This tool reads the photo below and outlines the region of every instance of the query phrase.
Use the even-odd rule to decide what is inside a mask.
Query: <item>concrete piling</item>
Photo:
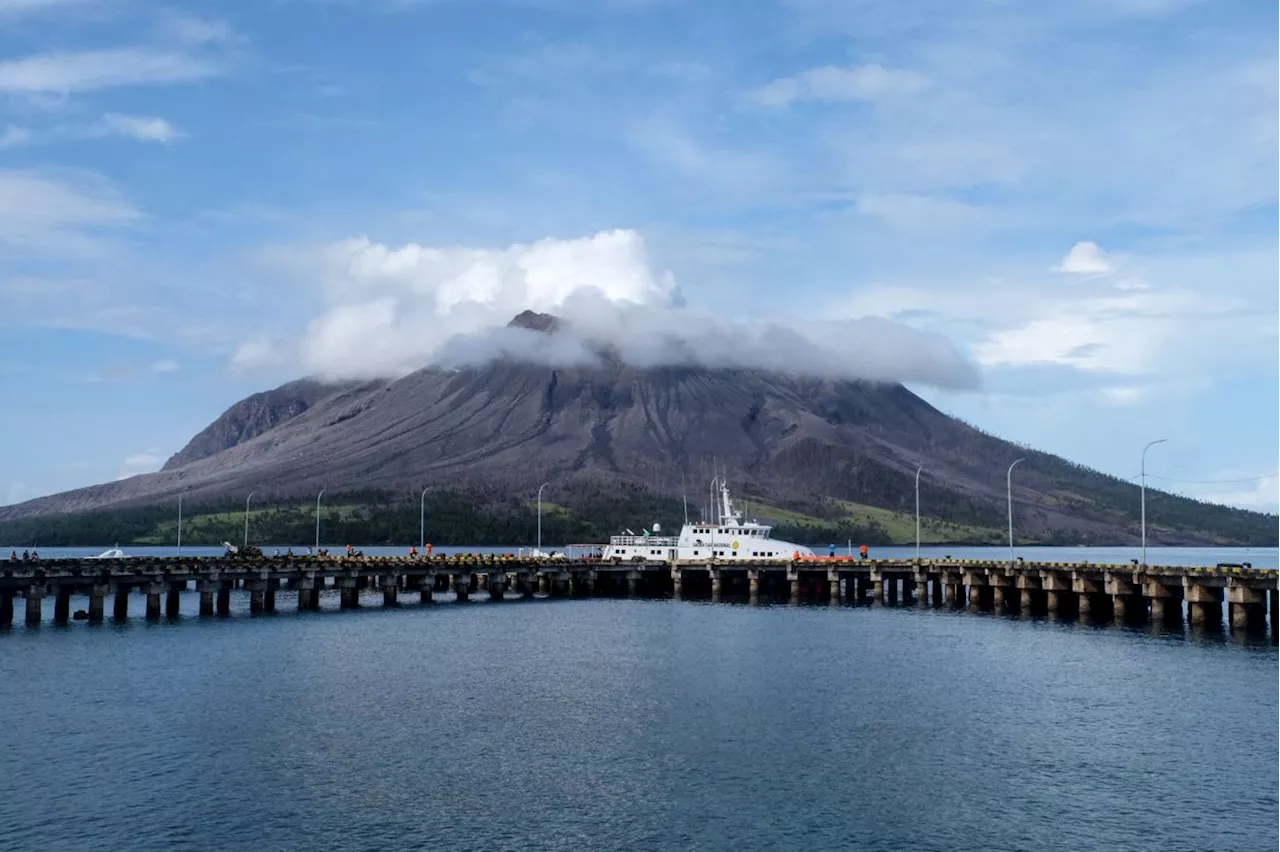
[[[165,588],[162,583],[152,582],[146,589],[146,618],[149,620],[156,620],[160,618],[162,610],[162,598]]]
[[[262,581],[258,581],[250,585],[249,589],[250,595],[250,614],[256,614],[264,613],[265,608],[265,600],[266,586]]]
[[[13,592],[6,590],[0,592],[0,627],[7,627],[11,625],[13,620]]]
[[[181,590],[185,588],[185,582],[180,584],[176,583],[171,583],[166,591],[165,612],[167,618],[177,618],[180,614],[180,602]]]
[[[1266,611],[1266,599],[1264,591],[1243,587],[1230,587],[1227,591],[1227,600],[1229,604],[1230,620],[1231,627],[1236,630],[1257,631],[1265,627]]]
[[[92,625],[104,622],[105,598],[110,592],[110,586],[103,584],[96,584],[91,587],[89,597],[88,620]]]
[[[217,579],[197,581],[197,590],[199,598],[199,615],[202,617],[210,617],[214,615],[215,610],[214,605],[215,597],[219,584]]]
[[[26,595],[25,622],[27,626],[38,626],[42,619],[42,603],[45,590],[43,586],[29,586]]]
[[[118,586],[115,593],[113,604],[113,620],[118,621],[127,621],[130,590],[128,586]]]
[[[54,624],[67,624],[70,620],[70,609],[71,587],[61,587],[56,590],[55,597],[54,620]]]

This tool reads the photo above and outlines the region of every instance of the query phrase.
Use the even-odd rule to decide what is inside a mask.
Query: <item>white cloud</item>
[[[761,105],[769,107],[783,107],[798,101],[869,101],[911,95],[928,87],[931,83],[927,76],[915,71],[889,69],[877,64],[847,67],[825,66],[810,69],[794,77],[779,78],[749,93],[750,99]]]
[[[1054,271],[1075,274],[1105,274],[1113,271],[1114,267],[1097,244],[1090,241],[1082,241],[1075,244]]]
[[[5,496],[5,505],[12,505],[37,496],[39,492],[32,488],[27,482],[21,481],[10,482],[6,489]]]
[[[38,172],[19,170],[0,170],[0,244],[22,251],[82,252],[95,249],[97,244],[92,232],[105,226],[117,226],[138,220],[141,216],[134,207],[119,197],[109,184],[92,174],[80,173],[56,177]]]
[[[193,45],[216,44],[225,44],[241,40],[231,26],[224,21],[205,19],[194,16],[175,13],[168,13],[161,16],[158,27],[161,35],[173,41]]]
[[[73,53],[55,52],[0,62],[0,92],[27,93],[60,93],[97,90],[111,87],[141,84],[173,83],[209,77],[220,73],[219,67],[211,61],[177,52],[139,47],[113,49]]]
[[[85,3],[89,0],[0,0],[0,18],[6,16],[54,9],[58,7]]]
[[[1280,477],[1273,476],[1252,482],[1209,482],[1178,486],[1174,484],[1174,490],[1202,501],[1275,514],[1280,510]],[[1214,478],[1229,480],[1241,474],[1228,472]]]
[[[950,199],[905,193],[893,193],[877,194],[872,193],[858,197],[855,208],[857,213],[879,219],[891,227],[905,231],[920,231],[954,227],[973,224],[985,218],[983,211],[970,205]]]
[[[86,135],[96,136],[117,135],[145,141],[154,141],[165,143],[175,140],[182,135],[174,126],[163,118],[143,116],[133,116],[114,113],[106,113],[98,124],[88,130]]]
[[[152,372],[159,374],[173,373],[179,370],[179,366],[177,362],[172,360],[159,360],[151,364],[150,368]]]
[[[1147,397],[1149,388],[1141,386],[1113,386],[1102,389],[1102,394],[1105,400],[1109,403],[1116,406],[1128,406],[1137,404]]]
[[[122,462],[116,479],[120,480],[143,474],[157,471],[163,465],[165,458],[158,450],[150,449],[145,451],[132,454],[126,457]]]
[[[429,364],[452,365],[480,363],[500,356],[573,366],[597,361],[600,344],[614,347],[624,362],[637,366],[684,365],[775,369],[803,374],[894,381],[907,380],[953,387],[973,386],[977,374],[946,339],[880,318],[803,323],[781,315],[758,321],[734,321],[734,311],[686,307],[671,274],[650,268],[642,238],[635,231],[617,230],[571,240],[548,239],[498,250],[431,248],[412,244],[396,249],[360,237],[315,251],[286,253],[295,270],[319,282],[326,305],[298,341],[249,340],[236,352],[235,365],[245,368],[270,364],[333,377],[400,375]],[[504,325],[524,309],[554,313],[567,321],[567,331],[552,337]]]
[[[15,147],[30,143],[33,139],[33,135],[29,129],[13,125],[8,125],[0,135],[0,149]]]

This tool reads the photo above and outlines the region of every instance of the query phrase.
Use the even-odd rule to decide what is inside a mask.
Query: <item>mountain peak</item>
[[[516,316],[508,323],[508,327],[514,327],[543,332],[555,332],[561,324],[560,318],[550,314],[540,313],[530,310],[525,310]]]

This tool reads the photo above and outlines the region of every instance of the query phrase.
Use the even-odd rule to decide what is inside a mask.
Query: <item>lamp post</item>
[[[919,487],[922,465],[919,465],[916,472],[915,479],[915,512],[916,516],[915,521],[916,543],[916,561],[920,561],[920,506]]]
[[[177,539],[177,555],[181,557],[182,540],[183,498],[183,494],[180,492],[178,499]]]
[[[1166,442],[1168,438],[1163,438],[1150,442],[1144,447],[1141,458],[1141,547],[1142,553],[1141,564],[1144,568],[1147,564],[1146,549],[1145,506],[1145,457],[1148,450],[1154,445]]]
[[[249,507],[251,499],[256,492],[250,492],[246,498],[244,522],[244,546],[247,550],[249,533]]]
[[[539,556],[541,556],[542,546],[541,507],[542,503],[542,492],[548,483],[544,482],[537,490],[537,551]]]
[[[319,554],[320,532],[320,512],[321,498],[326,489],[322,488],[317,495],[315,523],[315,542],[314,549],[316,554]]]
[[[1026,460],[1023,458],[1019,458],[1010,465],[1007,472],[1008,517],[1009,542],[1010,560],[1011,564],[1015,560],[1014,551],[1013,524],[1013,510],[1011,486],[1011,477],[1014,466]]]
[[[419,546],[420,552],[425,552],[425,498],[429,490],[429,487],[423,489],[420,499],[420,544]]]

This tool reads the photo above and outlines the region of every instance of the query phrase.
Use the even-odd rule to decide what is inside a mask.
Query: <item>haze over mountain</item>
[[[713,470],[725,471],[739,494],[779,506],[815,506],[833,500],[911,511],[915,471],[922,465],[922,514],[997,529],[1005,522],[1005,469],[1015,458],[1028,457],[1016,472],[1014,492],[1018,527],[1026,537],[1120,544],[1136,540],[1136,486],[1000,440],[940,412],[899,384],[725,367],[626,363],[615,346],[548,315],[525,312],[488,340],[516,346],[520,357],[508,354],[475,366],[422,368],[400,378],[337,382],[300,380],[236,403],[169,460],[162,471],[0,508],[0,519],[157,503],[184,494],[191,505],[256,492],[263,502],[375,487],[416,494],[424,486],[448,486],[493,499],[530,494],[541,482],[551,482],[556,502],[589,514],[590,505],[575,505],[575,493],[629,484],[675,497],[688,492],[695,507]],[[1265,524],[1267,516],[1160,495],[1165,520],[1152,516],[1152,541],[1222,543],[1239,540],[1249,524]],[[555,361],[566,350],[577,353],[567,366]]]

